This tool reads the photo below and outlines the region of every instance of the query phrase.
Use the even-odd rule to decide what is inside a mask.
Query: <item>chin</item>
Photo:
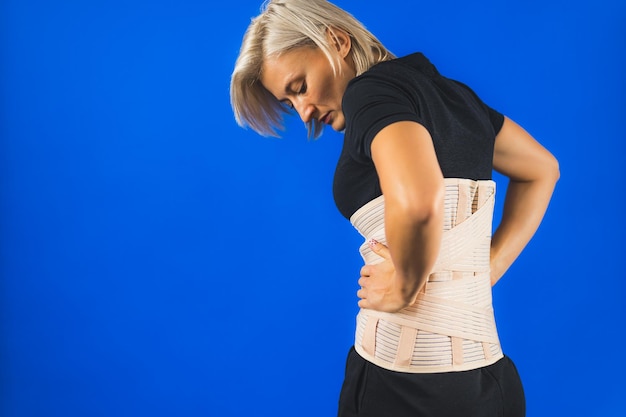
[[[343,123],[335,123],[331,124],[332,129],[338,132],[344,132],[345,130],[345,124]]]

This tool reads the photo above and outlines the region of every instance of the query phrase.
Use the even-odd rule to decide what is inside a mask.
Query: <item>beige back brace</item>
[[[503,356],[497,333],[492,305],[490,274],[490,253],[492,218],[495,195],[495,184],[492,180],[445,179],[444,230],[439,256],[427,283],[414,304],[396,313],[385,313],[362,308],[357,316],[355,348],[360,355],[374,364],[390,370],[417,373],[459,371],[473,369],[494,363]],[[384,221],[384,197],[380,196],[360,208],[349,220],[366,239],[359,249],[366,264],[380,263],[383,259],[370,250],[368,242],[372,238],[386,244]]]

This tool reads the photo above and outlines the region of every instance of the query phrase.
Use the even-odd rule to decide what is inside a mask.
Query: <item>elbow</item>
[[[394,213],[407,221],[414,226],[423,226],[442,219],[444,200],[445,188],[443,178],[441,180],[429,186],[428,189],[415,193],[409,192],[402,193],[400,196],[393,199]]]
[[[544,167],[546,180],[551,182],[552,184],[556,184],[560,177],[560,169],[558,160],[552,155],[545,161]]]
[[[555,184],[559,179],[560,177],[560,169],[559,164],[557,159],[553,157],[554,164],[553,171],[553,176]]]
[[[509,176],[511,181],[522,182],[530,182],[547,186],[554,187],[560,177],[560,170],[558,161],[550,152],[546,152],[539,157],[524,164],[529,167],[526,172],[522,172],[521,175],[513,175]]]

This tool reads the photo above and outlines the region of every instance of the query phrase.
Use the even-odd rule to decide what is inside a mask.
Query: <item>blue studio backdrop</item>
[[[2,417],[271,416],[333,416],[354,327],[360,236],[334,207],[330,185],[343,136],[329,130],[317,141],[308,140],[298,117],[290,118],[283,139],[262,138],[235,125],[229,102],[229,79],[246,26],[259,11],[260,0],[217,2],[190,0],[65,1],[3,0],[0,4],[0,409]],[[490,105],[517,121],[559,158],[562,176],[544,223],[524,253],[494,290],[496,315],[504,351],[516,361],[525,385],[529,416],[624,416],[626,385],[623,237],[624,119],[626,107],[626,3],[622,1],[416,1],[390,0],[383,2],[338,0],[398,55],[422,50],[446,76],[466,82]],[[498,176],[500,210],[506,182]]]

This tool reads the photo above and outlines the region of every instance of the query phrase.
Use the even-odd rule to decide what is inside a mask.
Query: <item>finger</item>
[[[390,259],[390,253],[388,247],[374,239],[370,239],[369,244],[371,249],[378,255],[385,259]]]
[[[362,277],[371,275],[371,266],[369,265],[364,265],[360,270],[360,274]]]
[[[366,299],[361,299],[360,301],[359,299],[358,305],[360,308],[364,308],[365,309],[369,308],[369,304]]]
[[[360,288],[357,292],[357,297],[361,299],[366,299],[367,297],[367,293],[366,289],[362,288]]]

